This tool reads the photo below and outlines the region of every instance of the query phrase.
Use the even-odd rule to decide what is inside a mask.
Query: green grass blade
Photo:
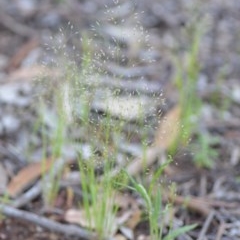
[[[174,239],[182,234],[183,234],[195,228],[196,228],[197,224],[192,224],[194,225],[189,225],[178,228],[171,231],[168,235],[163,238],[163,240],[174,240]]]

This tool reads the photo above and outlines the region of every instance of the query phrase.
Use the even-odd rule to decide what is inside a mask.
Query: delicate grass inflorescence
[[[82,197],[80,205],[85,211],[88,222],[87,227],[96,231],[100,239],[113,235],[115,231],[114,219],[118,209],[114,202],[116,191],[129,180],[133,186],[134,190],[138,192],[145,202],[150,226],[150,234],[152,239],[162,239],[164,223],[159,224],[159,219],[165,211],[162,206],[162,195],[157,181],[163,170],[162,166],[153,175],[149,189],[138,183],[131,176],[127,176],[120,171],[118,175],[113,178],[111,174],[117,165],[126,164],[132,157],[140,156],[147,162],[146,152],[153,140],[154,134],[153,127],[158,121],[157,107],[163,102],[162,95],[148,80],[151,70],[151,66],[155,61],[151,56],[152,48],[147,31],[142,27],[139,20],[139,14],[134,12],[134,3],[128,10],[125,17],[118,13],[122,5],[115,1],[112,7],[105,6],[104,10],[106,17],[103,22],[96,21],[91,27],[91,31],[74,32],[74,27],[69,23],[65,30],[60,30],[56,37],[52,38],[47,47],[48,55],[52,55],[52,59],[46,59],[46,65],[52,67],[56,77],[50,81],[46,77],[43,81],[48,90],[42,99],[49,99],[50,104],[43,106],[43,115],[48,114],[55,104],[58,110],[54,112],[53,126],[49,126],[53,134],[43,134],[44,155],[50,155],[54,158],[64,158],[63,149],[66,144],[73,144],[76,151]],[[53,205],[60,187],[60,179],[63,169],[61,164],[59,169],[51,169],[50,173],[43,183],[45,205]],[[171,239],[193,228],[193,225],[172,230],[164,239]],[[147,165],[143,167],[143,172],[148,172]],[[41,116],[44,125],[46,121],[45,116]],[[129,29],[128,24],[135,25]],[[120,150],[126,151],[124,156]],[[134,148],[138,144],[139,148]]]
[[[203,102],[200,97],[198,93],[198,82],[200,74],[201,67],[199,61],[200,50],[200,46],[201,40],[203,36],[203,32],[206,30],[204,20],[203,23],[198,25],[198,27],[194,27],[198,24],[194,23],[192,30],[190,25],[191,44],[187,51],[185,55],[185,61],[176,60],[176,72],[174,82],[179,91],[180,95],[181,117],[181,124],[182,126],[178,139],[175,144],[172,148],[172,153],[175,152],[178,145],[188,145],[193,152],[193,160],[196,166],[210,168],[214,166],[214,159],[218,155],[216,150],[211,147],[212,141],[212,137],[208,136],[209,135],[206,130],[198,126],[203,124],[200,123],[201,119],[201,112],[203,108]],[[190,140],[195,133],[198,136],[195,138],[193,144]]]

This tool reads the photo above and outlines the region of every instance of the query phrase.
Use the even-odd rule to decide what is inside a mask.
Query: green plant
[[[85,83],[90,70],[91,55],[88,46],[86,38],[83,36],[82,44],[84,52],[81,63],[81,71],[75,62],[69,55],[72,53],[68,53],[67,44],[71,36],[66,39],[66,35],[60,28],[60,33],[63,40],[58,41],[59,46],[55,46],[55,40],[53,37],[53,46],[50,45],[48,50],[52,51],[56,58],[58,59],[56,63],[53,58],[53,65],[56,65],[61,71],[61,75],[59,75],[57,79],[52,79],[58,87],[55,87],[47,83],[48,93],[50,95],[50,99],[56,106],[56,111],[52,114],[54,117],[51,121],[55,123],[50,128],[51,131],[47,131],[43,117],[44,112],[48,111],[48,107],[45,100],[41,99],[41,107],[42,113],[39,118],[42,125],[41,127],[42,133],[41,131],[43,146],[43,155],[42,168],[45,169],[47,158],[47,153],[50,149],[52,159],[57,162],[62,156],[62,147],[70,140],[67,136],[68,126],[78,119],[80,119],[83,126],[88,129],[90,124],[89,123],[90,104],[91,102]],[[54,163],[46,177],[44,174],[42,177],[43,181],[43,191],[44,201],[47,206],[52,206],[59,190],[59,185],[64,165],[61,160],[59,165]],[[73,28],[68,24],[71,29]]]
[[[115,218],[117,210],[117,206],[114,205],[114,200],[116,191],[116,187],[111,176],[111,173],[114,168],[114,165],[116,161],[117,149],[112,138],[119,135],[122,130],[122,124],[116,124],[112,119],[110,114],[106,113],[102,118],[98,120],[97,124],[94,124],[89,115],[85,120],[81,119],[84,127],[88,129],[90,136],[95,136],[90,139],[92,156],[87,160],[82,158],[83,154],[79,152],[78,162],[80,174],[80,181],[82,193],[82,201],[80,204],[85,213],[88,227],[95,230],[100,240],[104,239],[110,235],[111,237],[116,229]],[[101,149],[101,155],[93,154],[96,148]],[[117,180],[121,179],[120,174]]]
[[[109,172],[109,166],[106,165],[103,170],[103,174],[104,178],[100,182],[96,175],[95,169],[96,165],[96,161],[89,159],[86,163],[81,159],[79,159],[80,176],[83,198],[82,206],[85,212],[88,223],[88,227],[94,229],[98,235],[98,239],[103,239],[108,236],[111,236],[114,232],[114,219],[117,209],[113,204],[114,196],[115,191],[111,182],[108,176]]]
[[[177,69],[174,82],[178,89],[180,93],[181,118],[181,124],[183,127],[180,132],[177,144],[186,144],[193,132],[196,126],[196,119],[198,118],[202,103],[197,93],[197,84],[200,68],[198,58],[199,50],[199,46],[202,33],[202,29],[199,27],[194,33],[194,38],[193,36],[192,44],[189,50],[186,55],[186,66],[184,66],[177,61],[176,67]]]
[[[165,167],[169,165],[172,160],[169,160],[160,167],[157,170],[153,175],[150,183],[148,187],[144,187],[141,183],[136,182],[136,180],[127,173],[126,173],[131,182],[133,186],[132,187],[128,186],[126,187],[136,192],[141,196],[145,203],[146,207],[147,214],[147,218],[149,222],[150,230],[150,236],[152,240],[158,239],[159,240],[172,240],[184,233],[191,230],[196,227],[196,225],[184,226],[177,229],[171,229],[167,235],[163,237],[164,221],[164,215],[170,211],[169,204],[163,209],[162,200],[161,187],[158,183],[158,180],[165,168]]]
[[[231,96],[225,91],[223,91],[222,86],[224,86],[224,82],[227,77],[227,65],[220,70],[218,75],[216,78],[216,82],[214,91],[212,92],[211,93],[209,97],[209,102],[213,105],[219,110],[220,110],[220,117],[223,118],[226,111],[229,110],[230,106],[231,106],[232,100]]]
[[[12,200],[11,201],[9,194],[7,192],[3,192],[5,193],[0,197],[0,204],[11,204]],[[1,206],[0,209],[0,221],[5,219],[5,215],[3,213],[2,215]]]
[[[114,198],[116,189],[120,186],[126,185],[126,177],[122,172],[113,178],[111,176],[117,156],[117,145],[112,138],[120,135],[124,126],[123,119],[113,123],[108,108],[104,109],[104,113],[100,117],[94,118],[91,109],[91,105],[95,92],[95,87],[90,80],[91,75],[98,75],[102,69],[96,69],[95,61],[110,61],[102,56],[97,60],[98,56],[93,54],[89,46],[89,39],[84,35],[82,39],[82,58],[79,66],[63,56],[60,66],[64,73],[62,78],[63,82],[60,85],[60,91],[53,91],[57,99],[58,117],[55,134],[51,139],[52,154],[54,158],[60,157],[62,148],[66,140],[66,131],[68,120],[73,123],[78,127],[84,127],[86,130],[86,139],[81,139],[80,143],[86,141],[91,145],[92,151],[92,155],[87,160],[82,157],[81,150],[78,159],[78,163],[80,174],[80,181],[82,193],[82,200],[80,204],[86,214],[89,228],[94,229],[97,233],[99,239],[103,239],[107,236],[111,236],[114,231],[114,222],[113,220],[118,208],[114,204]],[[131,181],[134,186],[133,188],[142,196],[146,203],[150,228],[151,236],[154,240],[162,238],[163,222],[159,229],[159,217],[163,217],[165,211],[170,211],[162,208],[162,199],[160,187],[156,186],[158,177],[160,176],[165,166],[165,165],[157,170],[152,179],[149,188],[145,188],[142,184],[137,183],[131,176],[127,176]],[[60,168],[56,175],[51,168],[48,180],[49,187],[45,189],[46,202],[52,204],[55,197],[59,189],[59,181],[62,171]],[[139,108],[139,128],[142,133],[140,141],[143,152],[143,157],[145,164],[147,160],[146,154],[148,145],[148,128],[142,107],[141,105]],[[188,226],[169,232],[168,237],[174,236],[188,230],[194,226]],[[120,48],[116,42],[113,51],[118,60],[120,56]],[[117,97],[120,92],[117,88],[113,97]],[[117,72],[114,77],[122,78]],[[127,142],[131,136],[127,133]],[[94,153],[97,148],[98,150],[99,155]],[[99,171],[102,175],[99,179]],[[142,167],[146,170],[146,165]]]
[[[111,173],[116,156],[116,151],[109,151],[110,137],[112,131],[118,131],[111,127],[110,116],[107,116],[101,127],[99,128],[103,134],[103,138],[99,135],[103,144],[104,148],[102,154],[102,160],[97,160],[96,155],[86,161],[81,158],[81,152],[78,161],[80,171],[80,175],[83,198],[82,206],[86,214],[87,219],[89,227],[95,229],[98,235],[98,239],[103,239],[108,236],[111,236],[115,230],[114,219],[118,208],[114,204],[114,199],[116,191],[116,185],[112,181]],[[102,173],[102,177],[100,180],[97,173],[96,169],[100,169]],[[95,143],[93,141],[92,146],[94,147]]]
[[[175,83],[180,93],[181,119],[181,125],[182,127],[177,141],[173,147],[172,152],[176,151],[176,147],[180,144],[186,145],[194,132],[198,134],[197,141],[193,144],[191,144],[195,146],[191,149],[197,149],[197,152],[194,152],[193,159],[197,166],[211,168],[214,164],[212,159],[217,156],[217,152],[211,148],[212,141],[210,137],[204,134],[198,133],[197,127],[200,117],[200,113],[203,103],[197,93],[197,84],[200,68],[198,59],[200,42],[203,31],[202,27],[200,25],[195,31],[193,35],[192,45],[186,56],[186,64],[185,68],[178,62],[176,65],[177,69],[175,79]]]
[[[198,167],[212,168],[214,165],[214,160],[218,155],[218,151],[210,146],[219,142],[219,140],[218,139],[211,136],[207,133],[199,133],[196,140],[193,144],[190,145],[192,149],[194,152],[194,161]]]
[[[59,190],[60,185],[59,184],[64,164],[62,159],[62,161],[58,160],[62,157],[62,148],[66,141],[67,141],[66,136],[66,116],[64,112],[64,106],[62,96],[56,92],[57,112],[56,125],[51,136],[47,136],[46,132],[43,132],[42,136],[43,138],[43,155],[42,168],[45,169],[47,162],[47,142],[49,142],[51,147],[51,160],[55,162],[50,169],[47,175],[42,175],[43,185],[43,194],[44,202],[46,206],[52,206],[57,195]],[[41,127],[44,129],[44,126]]]

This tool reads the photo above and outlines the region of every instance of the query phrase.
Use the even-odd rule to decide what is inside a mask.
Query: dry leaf
[[[119,229],[123,235],[124,234],[127,238],[127,239],[132,240],[134,239],[134,234],[132,230],[132,229],[129,228],[124,226],[121,226]]]
[[[43,169],[43,164],[42,162],[36,163],[32,163],[27,166],[18,172],[18,174],[12,179],[8,185],[7,190],[8,193],[10,197],[14,198],[18,195],[34,182],[39,176],[47,171],[51,166],[53,162],[52,160],[47,160],[44,168]]]
[[[64,219],[66,222],[80,225],[83,227],[89,228],[95,230],[96,226],[94,220],[95,213],[92,207],[89,210],[91,217],[91,219],[89,219],[85,210],[83,209],[84,210],[71,209],[67,210],[64,216]],[[116,233],[117,229],[117,222],[115,216],[109,211],[109,215],[105,218],[110,218],[105,220],[107,220],[111,219],[111,224],[110,228],[112,229],[104,229],[107,231],[111,231],[106,233],[107,234],[113,235]]]
[[[68,187],[66,189],[67,193],[66,200],[66,207],[70,208],[71,207],[72,207],[74,199],[74,192],[72,188]]]
[[[34,80],[38,79],[42,77],[48,77],[51,79],[56,79],[60,77],[61,77],[61,72],[57,69],[53,69],[47,68],[43,66],[37,65],[33,65],[35,66],[25,67],[21,68],[15,71],[10,74],[7,80],[7,82],[30,82]]]
[[[89,219],[88,218],[86,214],[86,211],[82,210],[72,209],[70,209],[66,211],[64,218],[68,223],[78,224],[82,226],[83,227],[94,229],[95,227],[94,221],[90,221],[94,219],[93,218]],[[91,213],[91,216],[93,216],[93,213]],[[92,212],[92,209],[89,211]]]
[[[137,239],[138,240],[151,240],[150,236],[142,235],[142,234],[138,236]]]
[[[154,146],[160,148],[164,149],[162,150],[167,150],[175,141],[178,136],[180,129],[180,125],[181,109],[179,105],[177,105],[168,113],[166,115],[162,121],[161,121],[155,137]]]
[[[175,197],[171,199],[171,196],[170,199],[175,202],[174,203],[178,204],[182,204],[186,206],[187,208],[191,210],[199,213],[203,215],[204,216],[208,216],[212,209],[209,203],[200,198],[194,197],[188,197],[190,198],[179,196],[173,196]]]
[[[133,230],[141,220],[141,217],[142,213],[138,206],[138,204],[137,202],[132,196],[124,194],[118,193],[115,195],[114,204],[117,205],[121,210],[122,215],[121,213],[117,218],[117,221],[118,225],[123,226],[129,229],[129,230]]]
[[[129,218],[126,222],[125,225],[126,226],[131,229],[133,229],[138,225],[141,220],[141,217],[142,213],[140,209],[138,208],[134,208],[136,209],[133,209]]]
[[[124,193],[125,194],[118,192],[117,191],[114,195],[114,205],[118,206],[122,210],[127,210],[130,208],[128,207],[137,206],[137,202],[136,201],[130,194]]]
[[[120,234],[117,234],[116,237],[115,235],[113,239],[116,240],[127,240],[127,238]]]
[[[172,109],[164,118],[160,123],[153,145],[146,150],[145,157],[140,157],[135,159],[126,167],[126,171],[132,176],[135,176],[145,168],[153,164],[156,159],[161,153],[161,152],[166,150],[173,144],[177,137],[179,133],[180,129],[180,117],[181,111],[180,106],[177,105],[177,106]]]
[[[127,228],[134,229],[138,224],[141,220],[141,216],[142,214],[141,210],[137,207],[133,208],[135,209],[132,209],[124,211],[122,215],[117,218],[117,221],[119,225],[123,225],[127,227]]]
[[[151,147],[146,150],[145,158],[141,157],[137,158],[130,162],[130,164],[126,167],[126,171],[127,171],[129,175],[134,176],[135,176],[145,168],[153,164],[155,161],[157,157],[160,153],[162,149],[154,147]]]

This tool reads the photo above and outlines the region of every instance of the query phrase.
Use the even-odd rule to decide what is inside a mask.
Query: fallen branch
[[[173,196],[166,191],[165,193],[164,191],[164,200],[168,202],[169,201],[179,205],[183,205],[190,210],[197,212],[203,216],[207,217],[212,211],[214,207],[218,207],[234,209],[238,208],[236,203],[229,203],[212,199],[205,198],[199,197],[195,197],[191,196],[185,197],[177,195]]]
[[[12,202],[11,206],[15,207],[16,208],[20,208],[27,204],[41,194],[43,187],[44,182],[42,181],[43,179],[39,180],[38,181],[38,182],[24,193]],[[53,172],[51,173],[51,177],[55,177],[60,170],[61,172],[61,167],[62,169],[65,163],[65,160],[61,158],[58,159],[57,159],[51,164],[54,164],[53,168]],[[46,174],[44,178],[45,180],[45,182],[50,182],[50,175],[48,174]]]
[[[36,36],[37,34],[37,33],[34,29],[22,24],[21,23],[17,21],[9,15],[5,13],[3,9],[0,9],[0,17],[1,25],[2,25],[6,28],[14,33],[24,37],[29,37]]]
[[[217,232],[216,239],[217,240],[221,240],[224,233],[226,227],[226,223],[225,222],[221,222]]]
[[[41,181],[39,181],[27,191],[11,203],[11,207],[12,206],[16,208],[20,208],[27,204],[40,195],[40,194],[42,190]]]
[[[209,214],[205,222],[199,235],[197,239],[198,240],[200,240],[206,238],[206,233],[209,228],[212,221],[214,217],[215,213],[213,210],[212,210]]]
[[[68,225],[59,223],[41,216],[39,216],[33,213],[28,212],[21,210],[19,210],[4,204],[0,204],[0,212],[6,216],[26,221],[30,222],[44,228],[54,232],[62,233],[69,236],[74,236],[89,240],[97,239],[96,234],[94,234],[78,226],[72,225]]]
[[[203,216],[207,217],[211,211],[212,209],[209,203],[200,198],[194,197],[183,197],[178,195],[176,196],[172,196],[168,193],[166,192],[164,196],[166,202],[170,201],[174,203],[174,204],[183,205],[187,208],[202,215]]]

